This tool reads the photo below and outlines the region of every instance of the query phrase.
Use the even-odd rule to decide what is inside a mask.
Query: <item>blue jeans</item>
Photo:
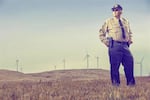
[[[112,84],[120,84],[120,78],[119,69],[121,62],[124,67],[125,76],[126,76],[127,85],[133,85],[135,84],[134,73],[134,68],[133,70],[134,62],[133,57],[129,49],[129,45],[125,42],[121,42],[113,41],[112,45],[109,48],[109,56],[110,64],[110,68],[111,72],[110,70]]]

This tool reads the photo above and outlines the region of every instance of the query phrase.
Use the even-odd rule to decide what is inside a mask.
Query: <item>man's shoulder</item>
[[[106,21],[110,21],[115,19],[114,18],[107,18]]]
[[[112,21],[116,20],[112,17],[113,18],[107,18],[106,21],[109,21],[107,22]],[[120,18],[124,21],[128,21],[128,19],[123,17]]]
[[[128,20],[127,19],[122,17],[121,19],[126,22],[128,22]]]
[[[106,19],[106,23],[111,23],[112,21],[112,24],[115,20],[116,21],[113,17],[112,18],[108,18]],[[127,18],[121,17],[121,19],[123,22],[127,22],[128,23],[129,22]]]
[[[114,21],[114,18],[107,18],[106,21],[106,23]]]

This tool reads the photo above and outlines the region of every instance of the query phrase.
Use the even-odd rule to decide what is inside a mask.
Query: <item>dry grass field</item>
[[[130,87],[126,86],[125,79],[123,75],[121,77],[121,86],[119,87],[113,87],[110,82],[109,73],[109,71],[97,69],[84,69],[82,70],[70,70],[54,71],[39,73],[29,74],[25,74],[13,71],[1,70],[0,73],[0,100],[150,100],[150,77],[136,77],[136,82],[137,82],[136,86],[132,87]]]

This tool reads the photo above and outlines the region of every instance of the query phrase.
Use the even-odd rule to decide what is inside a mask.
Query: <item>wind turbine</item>
[[[89,59],[90,55],[87,53],[85,57],[85,58],[87,61],[87,70],[89,67]]]
[[[97,68],[99,68],[99,56],[96,57],[97,63]]]
[[[56,70],[56,65],[54,65],[54,69]]]
[[[18,73],[18,70],[19,60],[17,58],[16,63],[16,69]]]
[[[66,61],[64,57],[63,61],[64,67],[64,71],[66,67]]]
[[[144,55],[141,60],[140,61],[140,62],[135,63],[140,65],[140,74],[142,77],[142,67],[143,65],[142,64],[144,59]]]

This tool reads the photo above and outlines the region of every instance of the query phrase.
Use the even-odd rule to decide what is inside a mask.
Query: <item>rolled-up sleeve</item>
[[[104,43],[108,42],[107,41],[106,35],[108,31],[108,27],[107,22],[106,20],[105,23],[104,23],[99,31],[99,36],[100,40]]]

